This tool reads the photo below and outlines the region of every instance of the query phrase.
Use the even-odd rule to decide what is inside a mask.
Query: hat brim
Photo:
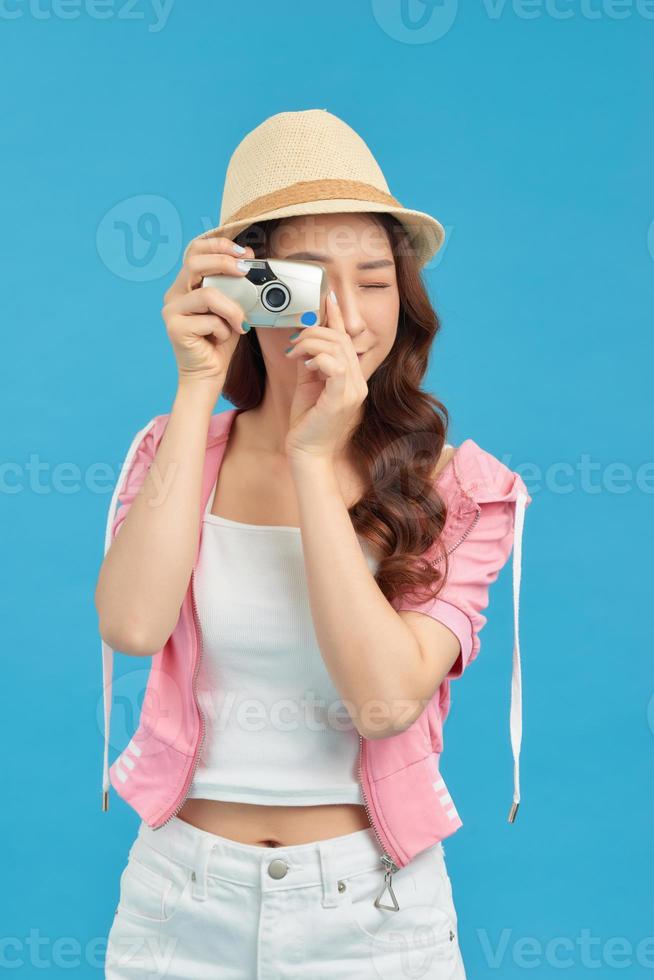
[[[242,219],[217,226],[198,235],[193,240],[222,236],[234,238],[244,229],[260,221],[313,214],[345,212],[390,213],[402,222],[408,233],[420,267],[426,265],[436,254],[445,240],[445,230],[439,221],[426,213],[388,204],[357,199],[327,199],[290,205]]]

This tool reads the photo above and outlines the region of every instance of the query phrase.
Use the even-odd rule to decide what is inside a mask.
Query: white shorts
[[[458,942],[457,917],[441,842],[419,852],[409,864],[393,874],[391,882],[400,910],[377,909],[373,902],[384,886],[384,871],[375,834],[371,827],[345,835],[291,846],[267,847],[241,843],[197,828],[176,816],[155,831],[142,821],[121,876],[119,902],[108,937],[105,972],[107,980],[287,980],[312,976],[320,980],[394,980],[417,977],[432,980],[466,980]],[[380,903],[393,905],[387,890]]]

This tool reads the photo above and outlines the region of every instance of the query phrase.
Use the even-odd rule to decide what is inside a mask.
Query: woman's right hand
[[[220,394],[232,356],[241,335],[247,332],[243,327],[244,315],[238,304],[218,289],[200,286],[203,276],[222,274],[243,276],[247,273],[238,268],[239,258],[255,258],[253,249],[248,247],[241,253],[227,236],[195,240],[191,242],[182,266],[174,282],[165,294],[162,314],[177,363],[180,382],[215,382],[216,393]]]

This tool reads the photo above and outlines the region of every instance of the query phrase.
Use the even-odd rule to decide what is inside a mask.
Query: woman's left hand
[[[297,361],[297,384],[290,411],[289,428],[285,445],[287,458],[330,458],[338,454],[347,442],[351,430],[358,420],[360,407],[367,397],[368,387],[361,370],[360,364],[337,303],[330,293],[326,305],[327,314],[325,326],[301,328],[300,336],[291,342],[293,350],[285,356]]]

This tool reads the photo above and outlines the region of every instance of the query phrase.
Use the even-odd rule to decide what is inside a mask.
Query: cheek
[[[371,328],[380,340],[393,339],[397,330],[400,308],[398,293],[388,296],[389,291],[385,290],[370,298],[366,311],[366,317]]]
[[[398,327],[399,308],[391,310],[387,307],[383,309],[380,309],[377,315],[373,320],[373,331],[380,346],[389,351],[394,343],[397,335]]]

